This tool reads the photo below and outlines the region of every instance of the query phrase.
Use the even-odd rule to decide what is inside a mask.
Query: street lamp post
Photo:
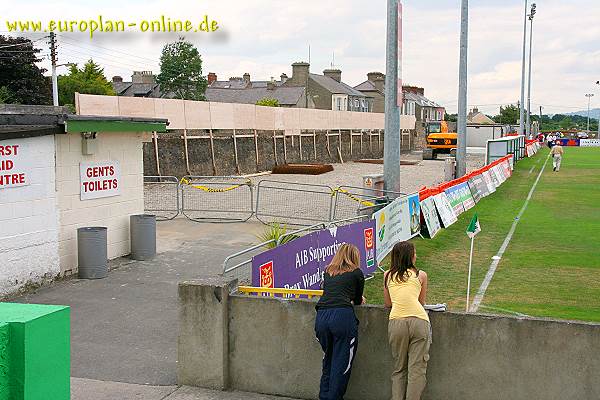
[[[590,109],[591,97],[595,96],[594,95],[593,93],[589,93],[584,95],[588,98],[588,102],[587,121],[587,133],[589,137],[590,130],[589,128],[590,122]]]
[[[524,22],[523,37],[522,61],[521,88],[520,107],[519,128],[519,134],[524,134],[524,122],[525,116],[524,112],[525,102],[525,70],[526,48],[527,22],[527,10],[528,2],[529,1],[525,0]]]
[[[528,139],[531,132],[531,84],[532,76],[531,72],[532,66],[532,48],[533,26],[533,19],[536,12],[536,3],[533,3],[531,7],[530,13],[528,17],[530,22],[530,32],[529,55],[529,61],[528,82],[527,105],[527,111],[526,132]]]
[[[598,126],[597,139],[600,139],[600,109],[599,107],[598,120]],[[596,81],[596,84],[599,85],[600,85],[600,81]]]

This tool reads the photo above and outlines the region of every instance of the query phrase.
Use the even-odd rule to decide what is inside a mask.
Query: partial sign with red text
[[[30,184],[30,174],[28,164],[29,159],[26,147],[21,143],[6,141],[0,141],[0,189],[12,187],[24,186]]]
[[[86,200],[120,195],[121,189],[121,173],[120,166],[118,161],[107,161],[96,163],[80,163],[80,170],[81,183],[80,194],[80,200]]]

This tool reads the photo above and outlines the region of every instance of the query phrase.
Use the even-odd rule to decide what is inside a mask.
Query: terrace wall
[[[468,400],[491,399],[585,399],[600,398],[600,383],[597,378],[600,367],[600,359],[594,355],[600,344],[600,324],[447,312],[430,314],[433,332],[425,400],[444,399]],[[309,399],[317,398],[322,353],[314,335],[314,302],[301,300],[286,300],[228,294],[235,288],[231,283],[210,281],[181,282],[179,289],[180,309],[180,335],[178,347],[178,384],[224,389],[231,389]],[[360,306],[355,309],[360,322],[358,350],[346,399],[352,400],[386,400],[390,398],[390,378],[392,363],[387,338],[388,310],[380,306]]]

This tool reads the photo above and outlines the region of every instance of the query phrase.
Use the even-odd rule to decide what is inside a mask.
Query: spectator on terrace
[[[416,250],[413,243],[405,241],[395,244],[391,254],[391,267],[384,275],[384,298],[386,307],[391,307],[391,311],[389,316],[388,337],[394,362],[394,369],[392,375],[392,400],[419,400],[426,384],[426,371],[429,358],[429,349],[431,342],[431,330],[428,315],[423,306],[425,304],[427,288],[427,273],[416,268]]]
[[[552,148],[550,153],[553,158],[553,170],[557,173],[560,169],[561,164],[562,160],[562,157],[564,153],[563,147],[559,144],[561,143],[557,141],[555,145]]]
[[[315,324],[315,333],[324,353],[320,385],[319,400],[342,400],[346,391],[350,376],[353,361],[356,354],[358,342],[358,321],[355,315],[353,306],[364,303],[363,291],[365,278],[360,268],[360,252],[356,246],[349,244],[343,244],[325,270],[323,282],[323,294],[316,306],[317,314]]]

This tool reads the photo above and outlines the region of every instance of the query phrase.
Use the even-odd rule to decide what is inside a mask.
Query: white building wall
[[[108,228],[108,259],[130,254],[129,229],[129,215],[140,214],[144,212],[143,195],[143,164],[142,141],[143,133],[115,133],[99,132],[96,140],[98,145],[95,155],[82,155],[82,139],[80,134],[57,135],[56,158],[56,175],[58,195],[58,205],[60,216],[59,249],[61,272],[68,274],[77,271],[77,228],[87,226],[104,226]],[[103,161],[119,161],[121,168],[121,194],[118,196],[80,201],[80,162],[101,162]]]
[[[32,284],[38,284],[56,277],[60,274],[58,248],[58,212],[56,207],[55,176],[55,148],[54,135],[40,137],[0,141],[0,145],[18,144],[22,155],[29,168],[27,174],[30,184],[26,186],[0,188],[0,296],[7,295]]]

